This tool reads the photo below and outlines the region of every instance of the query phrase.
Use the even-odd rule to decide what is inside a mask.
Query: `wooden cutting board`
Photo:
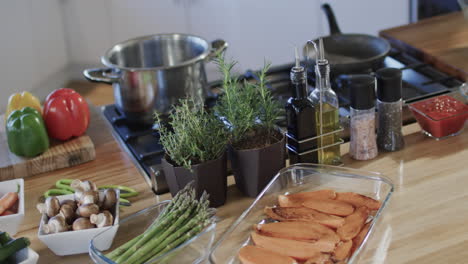
[[[25,178],[33,175],[81,164],[95,159],[95,147],[90,137],[85,135],[63,142],[52,140],[50,148],[42,154],[33,158],[25,158],[17,156],[9,151],[6,135],[3,114],[0,117],[0,181],[17,178]]]
[[[468,81],[468,20],[464,18],[462,12],[456,12],[446,15],[442,15],[427,19],[422,20],[416,23],[386,30],[380,32],[380,36],[385,38],[393,45],[417,57],[425,62],[433,65],[440,70],[452,76],[460,78],[461,80]]]

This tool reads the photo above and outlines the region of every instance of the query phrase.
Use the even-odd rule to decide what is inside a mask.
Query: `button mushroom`
[[[117,202],[117,198],[116,191],[113,189],[106,189],[104,192],[104,196],[102,201],[102,205],[101,206],[103,210],[108,210],[113,209],[114,206]]]
[[[75,191],[75,200],[80,201],[82,197],[83,194],[87,191],[97,191],[98,189],[96,185],[90,181],[81,181],[77,179],[71,182],[70,187],[74,189]]]
[[[89,191],[85,191],[82,195],[80,201],[79,199],[79,203],[80,205],[85,204],[91,203],[96,204],[99,202],[99,193],[98,191],[90,190]]]
[[[84,192],[82,188],[75,188],[74,199],[78,202],[80,201],[82,197]]]
[[[63,216],[64,217],[67,224],[72,224],[74,219],[75,219],[75,211],[71,204],[63,204],[60,209],[59,214]]]
[[[91,223],[95,224],[98,228],[102,227],[111,226],[113,223],[113,216],[109,211],[105,210],[102,213],[96,214],[91,215],[90,220]]]
[[[88,203],[89,204],[84,204],[79,207],[78,208],[78,212],[79,216],[84,217],[89,217],[93,214],[98,214],[99,212],[99,208],[96,204]]]
[[[77,219],[73,222],[73,226],[72,227],[73,231],[81,230],[86,229],[95,228],[96,226],[92,223],[91,223],[89,218],[86,218],[82,217]]]
[[[78,206],[76,201],[69,199],[65,200],[64,200],[60,202],[60,205],[63,206],[65,204],[69,205],[74,209],[72,210],[76,210]]]
[[[45,203],[40,203],[36,206],[40,213],[45,214],[50,218],[53,217],[59,213],[60,208],[60,204],[59,200],[55,197],[51,196],[52,197],[48,197],[45,201]]]
[[[60,214],[50,218],[50,219],[47,224],[44,224],[42,228],[42,231],[46,234],[58,233],[61,232],[68,231],[69,226],[66,223],[65,218],[61,215]]]
[[[84,192],[87,191],[92,190],[97,191],[98,189],[96,185],[93,182],[89,181],[81,181],[77,179],[71,182],[70,187],[74,189],[81,188]]]

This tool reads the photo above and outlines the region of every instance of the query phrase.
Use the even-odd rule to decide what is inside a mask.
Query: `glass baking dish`
[[[89,248],[89,254],[94,263],[103,264],[115,264],[115,262],[107,258],[105,255],[121,245],[144,232],[162,212],[164,208],[168,205],[170,201],[164,201],[153,206],[149,207],[127,217],[119,222],[117,234],[115,236],[111,248],[107,247],[105,242],[109,234],[105,231],[101,232],[91,240]],[[177,263],[201,263],[207,260],[210,250],[214,240],[216,225],[214,217],[212,223],[205,228],[204,230],[194,237],[168,252],[158,257],[145,262],[145,264],[156,263],[176,264]]]
[[[369,231],[361,245],[348,260],[348,264],[357,263],[360,255],[370,236],[374,233],[376,224],[388,204],[389,199],[394,189],[392,182],[390,180],[378,173],[359,170],[341,167],[322,165],[304,164],[295,164],[280,171],[256,199],[248,209],[240,216],[215,245],[210,255],[210,259],[211,263],[220,264],[236,264],[240,263],[237,257],[238,252],[243,245],[250,244],[250,233],[254,224],[258,224],[267,218],[264,214],[264,208],[267,206],[273,206],[277,204],[277,199],[278,195],[292,193],[325,189],[332,189],[338,192],[347,192],[351,191],[366,195],[382,202],[382,205],[375,215],[370,227]]]

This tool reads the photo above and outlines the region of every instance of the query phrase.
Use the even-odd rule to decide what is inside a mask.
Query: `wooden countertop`
[[[466,263],[468,258],[468,241],[466,237],[468,233],[468,211],[465,206],[468,194],[465,190],[468,185],[468,172],[466,163],[468,159],[468,132],[442,141],[437,141],[422,135],[417,123],[404,127],[406,149],[392,153],[381,153],[377,158],[370,161],[353,161],[348,154],[349,144],[342,145],[345,166],[383,173],[394,182],[396,188],[389,207],[377,232],[369,242],[369,247],[364,253],[367,259],[366,263],[415,263],[445,263]],[[17,236],[28,236],[32,241],[31,247],[40,254],[39,263],[92,263],[87,254],[62,257],[54,255],[37,237],[37,229],[40,217],[35,207],[39,197],[59,179],[64,178],[91,180],[99,184],[117,184],[129,186],[138,190],[141,194],[132,200],[133,206],[121,210],[121,218],[158,202],[170,198],[170,194],[155,196],[150,189],[143,177],[134,166],[130,158],[113,138],[107,124],[103,121],[98,112],[93,112],[92,124],[88,132],[94,141],[96,148],[96,160],[74,167],[38,175],[25,179],[25,204],[26,216]],[[421,47],[431,54],[427,59],[440,58],[445,64],[452,63],[450,71],[466,77],[468,71],[466,55],[468,37],[459,37],[459,33],[449,34],[462,27],[456,23],[465,23],[460,14],[447,15],[448,22],[440,17],[424,22],[381,32],[384,37],[406,40],[416,47]],[[253,199],[242,196],[233,184],[233,178],[229,177],[228,199],[226,205],[219,208],[218,215],[222,220],[218,225],[217,231],[218,237],[249,205]],[[96,85],[94,90],[80,89],[87,84],[74,83],[71,87],[76,88],[92,102],[96,104],[105,104],[112,103],[112,89],[107,85]],[[437,23],[444,24],[443,29],[452,41],[442,41],[443,33],[439,38],[425,36],[418,38],[420,30],[427,33],[438,28]],[[440,36],[437,32],[431,33]]]
[[[462,12],[457,12],[446,15],[438,16],[420,21],[413,24],[393,28],[381,31],[379,35],[390,41],[392,45],[396,46],[418,57],[424,61],[434,65],[438,69],[447,73],[452,76],[456,76],[464,81],[468,80],[468,20],[464,18]]]
[[[376,159],[369,161],[354,161],[347,155],[349,144],[344,144],[342,148],[345,166],[360,169],[380,172],[389,177],[395,184],[396,190],[378,231],[369,242],[370,247],[365,252],[370,263],[466,263],[468,241],[465,236],[468,232],[468,211],[466,207],[468,176],[466,165],[468,158],[468,131],[458,136],[441,141],[437,141],[422,135],[417,124],[404,127],[406,148],[398,152],[380,154]],[[74,167],[35,176],[25,179],[26,207],[26,216],[18,235],[31,238],[31,247],[40,254],[39,263],[92,263],[87,254],[62,257],[54,255],[37,237],[37,229],[40,216],[34,206],[44,191],[51,187],[56,180],[63,178],[73,178],[94,180],[97,184],[120,184],[135,188],[142,194],[134,199],[131,207],[122,209],[121,218],[163,200],[170,199],[170,194],[156,196],[151,192],[142,175],[140,175],[128,156],[112,138],[111,134],[97,112],[93,112],[92,118],[93,122],[88,132],[96,145],[96,160],[91,162]],[[218,215],[222,220],[218,225],[218,237],[249,205],[253,199],[242,196],[233,183],[233,178],[229,177],[228,199],[227,204],[219,208]]]

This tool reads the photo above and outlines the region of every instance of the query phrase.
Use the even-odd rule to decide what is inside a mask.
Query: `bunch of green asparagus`
[[[214,210],[209,207],[208,195],[204,192],[198,201],[196,198],[195,191],[190,183],[175,196],[160,215],[144,233],[136,237],[107,254],[106,257],[117,263],[136,264],[144,263],[150,260],[161,256],[195,236],[211,223]]]

